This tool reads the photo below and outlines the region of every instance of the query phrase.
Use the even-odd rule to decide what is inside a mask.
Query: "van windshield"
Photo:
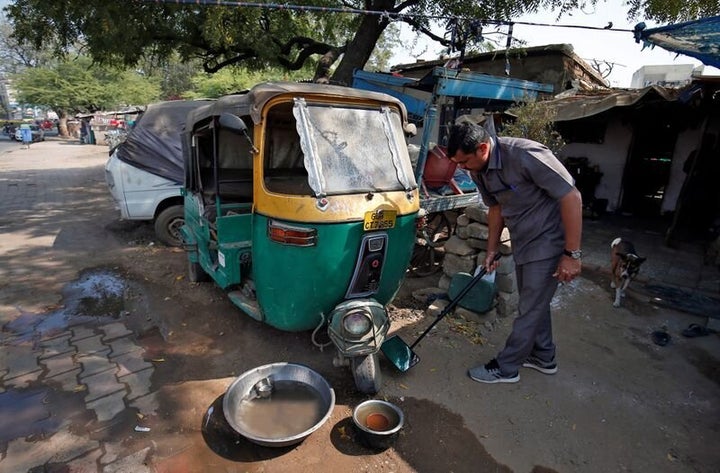
[[[307,103],[301,98],[296,98],[293,110],[309,184],[316,196],[369,192],[410,190],[417,187],[403,134],[402,119],[398,112],[386,106],[373,108]]]

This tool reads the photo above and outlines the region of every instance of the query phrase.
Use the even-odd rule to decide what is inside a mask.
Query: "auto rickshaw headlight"
[[[358,310],[349,312],[344,316],[342,324],[345,331],[348,335],[355,337],[361,337],[369,332],[372,328],[372,317],[370,313],[364,310]]]

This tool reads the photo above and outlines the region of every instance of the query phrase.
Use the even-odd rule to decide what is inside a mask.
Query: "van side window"
[[[304,165],[304,155],[301,148],[300,139],[296,130],[296,121],[293,115],[293,103],[283,103],[272,108],[268,114],[265,133],[264,182],[267,189],[271,192],[293,195],[301,195],[312,196],[313,192],[308,183],[308,175]]]

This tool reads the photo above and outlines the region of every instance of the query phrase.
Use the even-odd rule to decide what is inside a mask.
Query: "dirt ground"
[[[551,377],[523,368],[519,384],[481,385],[467,378],[467,368],[491,359],[502,346],[511,324],[511,319],[490,320],[447,317],[416,349],[422,361],[406,373],[399,373],[383,358],[384,389],[376,396],[396,403],[405,413],[405,425],[395,445],[383,451],[372,451],[357,443],[350,418],[353,407],[368,397],[356,393],[349,369],[333,367],[331,350],[322,352],[311,343],[310,333],[284,333],[256,322],[232,305],[222,290],[209,283],[193,284],[186,279],[186,258],[183,250],[164,247],[155,241],[151,225],[120,221],[105,188],[102,165],[106,154],[101,150],[78,157],[73,155],[51,162],[39,154],[35,161],[18,161],[8,153],[1,155],[0,181],[32,180],[34,176],[60,173],[55,189],[44,187],[35,203],[0,210],[1,247],[0,309],[4,326],[26,313],[41,315],[63,304],[62,288],[88,271],[103,271],[117,276],[126,284],[120,307],[112,307],[112,317],[129,327],[155,367],[151,388],[159,393],[159,410],[144,420],[151,433],[133,432],[138,417],[130,408],[102,426],[90,419],[75,425],[75,432],[102,441],[107,451],[132,453],[149,447],[148,469],[159,472],[286,472],[311,471],[464,472],[498,471],[531,472],[685,471],[716,472],[720,467],[717,440],[720,428],[720,347],[718,335],[689,339],[678,335],[689,324],[704,321],[695,316],[655,306],[631,293],[624,308],[613,309],[607,272],[586,270],[583,277],[559,289],[554,302],[554,326],[558,348],[559,373]],[[258,447],[232,432],[222,416],[222,395],[234,377],[254,367],[280,361],[304,363],[323,375],[335,390],[336,404],[329,421],[299,445],[283,448]],[[413,290],[436,285],[437,276],[420,279],[408,278],[390,307],[394,329],[411,341],[431,322],[424,312],[427,304],[412,297]],[[663,326],[673,337],[669,346],[654,345],[649,334]],[[41,471],[64,471],[62,465],[46,465]]]

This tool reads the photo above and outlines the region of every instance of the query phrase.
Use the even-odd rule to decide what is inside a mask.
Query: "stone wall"
[[[486,256],[488,232],[487,218],[488,210],[484,204],[476,204],[466,208],[464,213],[457,217],[455,232],[444,245],[445,254],[443,262],[443,275],[439,282],[440,289],[448,290],[453,275],[459,272],[474,274],[477,267],[483,265]],[[514,316],[518,305],[518,296],[510,236],[506,227],[501,234],[501,244],[499,249],[502,255],[495,277],[495,283],[498,290],[495,309],[482,315],[484,319]]]

